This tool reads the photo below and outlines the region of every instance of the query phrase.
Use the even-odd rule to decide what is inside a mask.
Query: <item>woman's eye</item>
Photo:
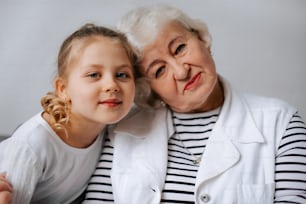
[[[96,79],[102,76],[100,75],[102,74],[100,74],[96,72],[91,72],[93,73],[90,73],[87,75],[89,78]]]
[[[183,51],[183,49],[184,49],[186,45],[185,44],[181,44],[176,48],[175,53],[176,55]]]
[[[116,77],[119,78],[129,78],[129,74],[124,72],[118,72],[117,74],[116,72]]]
[[[157,78],[162,75],[165,70],[165,69],[164,65],[163,67],[158,68],[155,73],[155,78]]]

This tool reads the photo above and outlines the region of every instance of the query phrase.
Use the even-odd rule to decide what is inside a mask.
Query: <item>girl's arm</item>
[[[0,143],[0,172],[6,172],[6,178],[2,177],[1,183],[5,186],[6,180],[13,185],[13,192],[8,195],[5,191],[1,191],[3,199],[7,199],[6,196],[10,197],[11,194],[12,198],[12,203],[30,203],[33,195],[40,176],[42,171],[40,165],[38,165],[37,155],[34,152],[30,146],[23,142],[10,138]]]

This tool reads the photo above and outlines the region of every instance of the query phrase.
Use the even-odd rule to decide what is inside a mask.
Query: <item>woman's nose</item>
[[[190,70],[190,66],[188,64],[184,64],[178,65],[179,64],[175,65],[173,71],[174,69],[174,78],[177,80],[183,80],[187,78],[188,78]]]

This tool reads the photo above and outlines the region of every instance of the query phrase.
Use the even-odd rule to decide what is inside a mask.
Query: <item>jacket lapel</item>
[[[140,175],[136,175],[141,165],[142,173],[148,174],[147,178],[151,177],[155,177],[155,186],[157,186],[158,190],[162,190],[166,174],[167,163],[168,141],[167,133],[168,131],[168,124],[164,121],[167,121],[167,110],[163,108],[155,111],[146,111],[142,110],[128,117],[128,119],[120,122],[117,127],[114,128],[113,135],[111,139],[114,143],[114,150],[113,167],[112,171],[117,172],[124,172],[126,171],[133,172],[133,168],[138,168],[134,170],[136,178]]]
[[[205,151],[203,155],[198,174],[198,177],[196,185],[197,186],[211,178],[218,176],[239,162],[240,156],[240,152],[234,143],[241,145],[244,143],[263,143],[264,139],[257,127],[247,106],[243,98],[230,89],[226,81],[222,80],[222,82],[225,94],[225,100],[218,119],[209,138]]]

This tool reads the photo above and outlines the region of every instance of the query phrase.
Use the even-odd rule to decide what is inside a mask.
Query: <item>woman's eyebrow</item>
[[[174,45],[177,40],[178,42],[178,39],[184,37],[182,36],[177,36],[171,40],[168,45],[168,49],[170,50],[170,48]]]
[[[152,61],[147,67],[145,71],[145,75],[146,74],[150,72],[150,68],[151,70],[155,65],[164,62],[162,60],[156,59]]]

